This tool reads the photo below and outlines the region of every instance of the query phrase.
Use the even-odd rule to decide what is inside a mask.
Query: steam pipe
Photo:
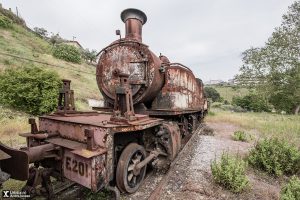
[[[143,24],[145,24],[147,20],[147,17],[144,12],[141,11],[137,9],[130,8],[123,11],[122,10],[121,17],[122,20],[125,24],[125,38],[133,39],[138,41],[141,42],[142,42],[142,28]]]

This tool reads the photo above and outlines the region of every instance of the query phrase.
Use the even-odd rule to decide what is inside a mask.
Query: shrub
[[[53,72],[46,71],[36,67],[25,67],[27,68],[8,69],[4,71],[4,73],[0,74],[0,103],[6,106],[12,107],[26,112],[33,115],[38,115],[50,112],[54,110],[57,104],[57,97],[60,85],[60,80],[57,74]]]
[[[97,52],[98,51],[94,50],[84,49],[86,50],[82,50],[82,55],[85,60],[91,63],[96,61],[97,57]]]
[[[211,104],[211,108],[221,108],[221,107],[223,104],[219,102],[214,102]]]
[[[43,28],[35,27],[33,28],[35,29],[33,29],[36,34],[40,37],[43,38],[47,38],[48,34],[47,30]]]
[[[264,111],[266,112],[270,112],[271,109],[268,103],[265,99],[258,95],[253,93],[250,94],[243,97],[233,97],[232,104],[233,102],[233,105],[239,106],[249,111],[260,112]]]
[[[1,15],[3,15],[9,19],[13,22],[17,24],[22,25],[24,27],[26,27],[26,24],[24,20],[20,17],[15,14],[10,10],[8,10],[4,8],[0,7],[0,11]]]
[[[244,131],[235,131],[232,137],[234,138],[232,139],[236,141],[240,141],[247,142],[248,141],[248,137]]]
[[[281,190],[281,193],[280,200],[299,200],[300,198],[300,179],[295,176],[293,176],[288,182]]]
[[[265,139],[257,143],[254,148],[250,151],[249,155],[248,160],[251,165],[268,173],[276,176],[280,176],[284,174],[294,174],[298,172],[300,168],[300,151],[294,146],[283,140],[279,140],[277,137],[272,139]]]
[[[216,89],[212,87],[205,87],[204,90],[205,94],[207,98],[211,98],[213,102],[217,102],[221,101],[221,99],[220,95]]]
[[[5,16],[0,14],[0,27],[5,28],[11,28],[12,26],[12,21],[8,18]]]
[[[64,44],[58,44],[60,45],[56,45],[53,51],[53,56],[57,58],[62,59],[66,61],[76,63],[80,63],[81,61],[81,54],[79,50],[75,47],[70,45]]]
[[[215,182],[235,193],[239,193],[246,189],[249,185],[249,181],[246,175],[245,176],[245,172],[247,165],[248,164],[239,157],[235,157],[231,156],[227,153],[223,153],[221,157],[221,158],[220,162],[217,162],[216,159],[212,162],[211,167],[212,172],[213,176]]]
[[[230,104],[228,100],[224,100],[224,104],[227,105],[229,105]]]

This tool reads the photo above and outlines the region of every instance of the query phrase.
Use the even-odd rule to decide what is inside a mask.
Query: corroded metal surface
[[[12,156],[10,156],[6,153],[4,151],[0,150],[0,160],[4,160],[9,158]]]
[[[97,68],[97,82],[100,90],[103,95],[112,105],[114,101],[114,93],[116,86],[120,83],[118,77],[114,76],[113,73],[115,70],[119,70],[123,73],[130,75],[128,79],[129,79],[131,85],[133,98],[133,103],[136,104],[140,102],[147,102],[153,100],[157,93],[161,88],[163,84],[163,74],[159,70],[161,65],[161,61],[149,50],[147,46],[137,42],[131,42],[131,40],[120,40],[122,41],[117,41],[112,45],[106,48],[101,54]]]
[[[122,10],[121,17],[122,21],[127,25],[125,25],[126,31],[126,36],[124,37],[134,39],[140,42],[142,41],[142,25],[146,23],[147,19],[147,16],[141,11],[136,9],[130,8],[123,11]]]
[[[147,18],[143,12],[135,9],[127,9],[122,12],[121,17],[125,24],[126,35],[124,39],[117,40],[101,51],[100,57],[97,68],[97,82],[101,93],[112,106],[115,99],[114,92],[116,87],[119,83],[119,78],[113,75],[114,70],[119,70],[125,74],[129,74],[129,80],[132,88],[133,104],[151,102],[163,85],[163,74],[160,70],[162,62],[155,54],[150,51],[148,47],[142,43],[142,25],[146,22]]]
[[[207,102],[203,92],[203,84],[201,80],[196,78],[190,68],[178,63],[171,63],[167,57],[162,55],[158,56],[151,52],[147,45],[142,43],[142,25],[146,23],[147,17],[143,12],[135,9],[128,9],[121,13],[121,18],[125,23],[126,35],[108,46],[101,51],[96,76],[99,89],[103,95],[105,108],[97,109],[103,112],[80,112],[75,110],[74,101],[74,92],[70,89],[70,80],[63,80],[63,86],[59,95],[57,112],[39,117],[38,127],[34,119],[30,119],[31,132],[19,135],[26,137],[27,147],[20,150],[13,149],[0,144],[0,149],[11,157],[7,158],[6,154],[0,154],[0,159],[8,158],[1,162],[1,167],[14,178],[27,181],[26,185],[30,191],[36,191],[38,178],[42,178],[43,183],[42,187],[46,187],[49,198],[52,194],[50,175],[59,180],[66,178],[82,185],[95,192],[104,187],[110,188],[110,184],[121,178],[115,175],[124,170],[131,171],[136,175],[149,164],[155,167],[169,165],[179,152],[183,144],[190,138],[190,134],[197,128],[199,123],[207,111]],[[123,152],[134,153],[134,149],[130,152],[126,149],[131,144],[136,144],[138,148],[143,149],[143,159],[138,161],[133,169],[126,164],[119,162],[130,160],[137,161],[135,157],[129,157],[125,159]],[[137,190],[139,183],[135,189],[120,187],[126,192],[133,192]],[[117,164],[121,170],[116,174]],[[35,164],[29,168],[29,163]],[[121,36],[120,31],[116,33]]]
[[[86,158],[82,156],[80,156],[76,154],[71,151],[66,150],[64,155],[63,166],[63,172],[65,177],[82,185],[90,189],[95,192],[102,188],[108,182],[107,180],[107,176],[105,166],[106,159],[105,158],[105,154],[92,157],[93,158]]]
[[[203,101],[203,87],[199,81],[195,77],[193,73],[188,68],[183,66],[179,64],[169,64],[166,69],[165,85],[164,86],[152,104],[152,109],[155,110],[163,109],[178,110],[197,110],[199,111],[203,109],[204,102]]]

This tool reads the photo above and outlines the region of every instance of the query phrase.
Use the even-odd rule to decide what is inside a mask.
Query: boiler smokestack
[[[122,20],[125,24],[126,33],[125,38],[127,38],[134,39],[140,42],[142,42],[142,25],[146,23],[147,19],[147,17],[144,12],[141,11],[137,9],[130,8],[123,11],[122,10],[121,17]]]

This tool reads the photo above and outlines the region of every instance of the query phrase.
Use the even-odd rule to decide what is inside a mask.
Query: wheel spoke
[[[138,162],[140,162],[142,157],[142,155],[138,155],[137,158]]]
[[[135,164],[133,165],[138,164],[136,163],[140,161],[137,159],[137,158],[133,158],[135,159],[132,159],[132,162]]]
[[[142,155],[140,153],[136,153],[132,158],[132,162],[135,164],[136,164],[141,161]]]
[[[133,179],[133,184],[136,185],[136,176],[134,176]]]
[[[134,176],[133,173],[130,173],[127,178],[128,178],[129,183],[130,182]]]
[[[146,157],[146,153],[144,147],[140,145],[133,143],[131,143],[124,149],[119,159],[116,174],[116,182],[119,189],[123,192],[133,193],[134,192],[138,189],[144,178],[146,170],[146,165],[141,168],[136,168],[137,165]]]
[[[133,170],[135,166],[135,164],[132,164],[128,166],[128,172]]]

